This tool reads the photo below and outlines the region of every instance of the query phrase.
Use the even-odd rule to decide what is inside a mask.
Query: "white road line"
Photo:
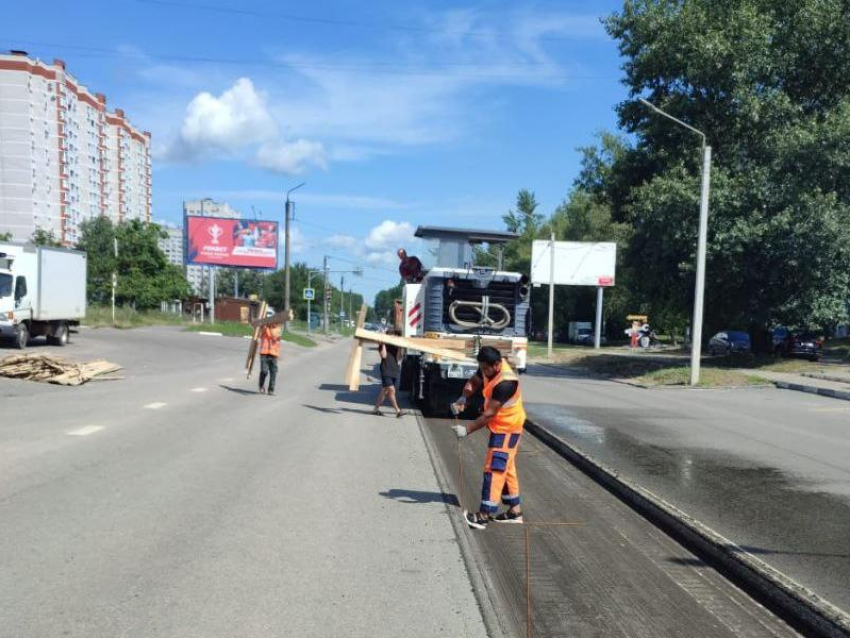
[[[219,336],[219,337],[223,336],[221,332],[216,332],[200,331],[198,334],[205,336]]]
[[[218,380],[221,382],[233,382],[235,378],[229,377],[225,378],[222,378]]]
[[[205,387],[196,387],[191,390],[192,392],[199,393],[207,392],[208,389]]]
[[[151,403],[144,406],[147,409],[159,409],[166,406],[168,404],[164,402],[153,402],[155,403]]]
[[[102,430],[105,428],[102,426],[90,425],[67,433],[68,435],[79,436],[87,436]]]

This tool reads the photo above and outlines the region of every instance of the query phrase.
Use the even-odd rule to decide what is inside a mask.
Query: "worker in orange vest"
[[[266,377],[268,377],[268,395],[274,395],[276,377],[278,370],[278,359],[280,355],[281,329],[280,324],[267,324],[262,326],[260,334],[260,350],[261,359],[260,363],[259,388],[260,393],[266,393],[265,385]]]
[[[487,426],[490,434],[484,470],[481,505],[478,512],[464,512],[463,516],[468,526],[475,529],[485,529],[488,522],[493,521],[501,523],[523,523],[518,477],[516,469],[516,457],[526,418],[518,377],[496,348],[483,346],[477,356],[479,371],[465,384],[462,396],[450,407],[455,416],[465,410],[468,398],[480,390],[484,398],[484,411],[471,425],[456,424],[453,428],[459,439]],[[499,498],[508,507],[503,513],[496,515]]]

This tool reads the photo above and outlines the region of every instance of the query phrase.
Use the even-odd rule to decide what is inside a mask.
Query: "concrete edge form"
[[[825,600],[724,537],[651,492],[622,477],[618,473],[540,425],[528,420],[525,427],[532,434],[655,525],[691,550],[775,613],[808,635],[826,638],[850,638],[850,615]]]
[[[466,530],[452,504],[444,501],[444,505],[457,539],[474,594],[478,603],[487,633],[490,638],[508,638],[512,633],[509,628],[504,627],[496,610],[497,606],[493,598],[496,589],[486,571],[482,569],[483,558],[468,537]],[[415,416],[439,487],[445,495],[453,492],[452,483],[449,479],[449,472],[436,450],[432,439],[424,424],[424,418],[418,410],[411,410],[411,414]]]
[[[850,401],[850,391],[837,390],[830,388],[826,388],[810,385],[799,384],[782,381],[772,381],[776,388],[803,392],[848,401]]]

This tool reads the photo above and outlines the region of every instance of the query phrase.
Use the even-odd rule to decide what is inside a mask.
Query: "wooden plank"
[[[349,359],[349,368],[347,372],[346,381],[350,391],[358,391],[360,387],[360,383],[363,348],[363,341],[356,339],[353,344]]]
[[[294,312],[291,310],[287,311],[281,311],[269,317],[250,322],[250,324],[256,328],[266,325],[278,325],[294,320]],[[266,313],[261,307],[261,317]]]
[[[428,340],[418,340],[414,342],[407,338],[361,329],[357,329],[354,336],[358,339],[378,343],[384,343],[396,346],[400,348],[416,350],[420,352],[431,354],[455,361],[468,361],[469,359],[464,352],[460,351],[431,345],[423,342]],[[441,340],[429,340],[433,342],[438,342]]]
[[[248,353],[246,361],[246,372],[247,378],[250,378],[252,374],[257,351],[259,338],[261,329],[261,325],[256,325],[254,329],[251,341],[249,345]],[[267,304],[264,300],[260,306],[260,316],[264,316],[267,310]]]

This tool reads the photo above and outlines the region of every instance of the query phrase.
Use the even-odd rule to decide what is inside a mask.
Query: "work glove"
[[[458,439],[463,438],[467,436],[468,432],[466,425],[453,425],[452,428]]]
[[[453,415],[457,416],[465,410],[467,401],[466,396],[462,396],[451,404],[450,408]]]

